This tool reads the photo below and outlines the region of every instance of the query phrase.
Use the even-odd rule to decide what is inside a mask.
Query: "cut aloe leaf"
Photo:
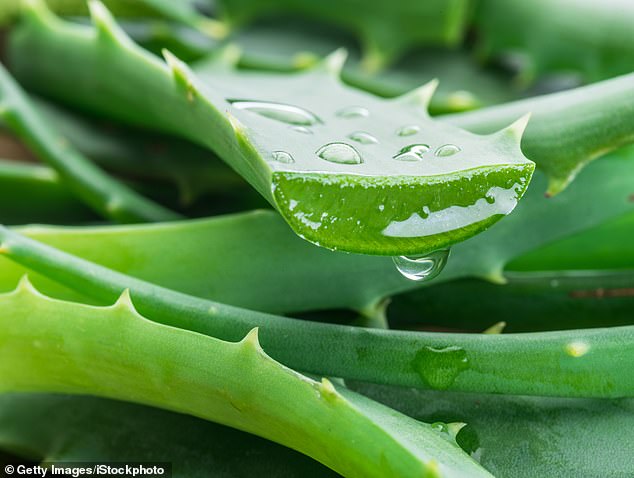
[[[554,195],[562,191],[576,176],[581,169],[591,161],[634,141],[634,73],[570,90],[512,102],[475,111],[449,115],[442,119],[457,126],[479,133],[491,133],[513,118],[531,111],[532,120],[522,139],[522,150],[549,176],[548,195]]]
[[[396,270],[392,261],[386,257],[340,253],[314,247],[298,238],[275,211],[254,211],[246,213],[197,220],[147,225],[68,228],[35,226],[19,229],[23,234],[88,260],[155,284],[195,296],[256,310],[283,314],[324,309],[353,309],[370,313],[389,296],[421,286],[420,282],[407,281]],[[506,282],[505,270],[533,266],[532,270],[591,269],[626,267],[634,268],[634,254],[628,240],[634,230],[634,203],[630,199],[634,169],[634,155],[622,150],[590,165],[563,194],[546,199],[542,192],[546,184],[546,177],[537,171],[532,186],[512,216],[480,235],[453,247],[451,259],[443,273],[430,284],[470,277],[499,282]],[[39,289],[57,298],[86,301],[86,296],[78,296],[45,277],[32,275],[32,279]],[[0,257],[0,291],[8,291],[27,270]],[[442,309],[436,314],[429,314],[429,320],[445,315]],[[414,316],[428,315],[421,309]],[[436,287],[421,295],[434,294]],[[4,190],[0,189],[0,198],[4,197]]]
[[[338,76],[344,57],[339,51],[313,70],[296,74],[249,74],[236,71],[225,55],[202,65],[194,72],[167,52],[165,64],[138,47],[123,33],[100,3],[91,3],[95,28],[62,23],[50,14],[41,3],[32,2],[24,21],[13,37],[11,53],[13,69],[29,85],[74,104],[141,125],[182,135],[213,149],[277,208],[298,235],[327,248],[381,255],[422,254],[463,240],[481,231],[512,211],[528,184],[535,165],[522,155],[519,144],[527,117],[492,135],[478,136],[428,118],[426,109],[434,83],[394,100],[383,100],[343,85]],[[74,88],[68,88],[69,77],[74,77]],[[47,78],[41,84],[33,78]]]

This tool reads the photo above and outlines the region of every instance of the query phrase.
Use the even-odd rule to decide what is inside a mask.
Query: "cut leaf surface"
[[[167,52],[165,64],[133,44],[99,3],[92,3],[95,28],[64,24],[39,5],[31,8],[12,40],[12,65],[23,80],[41,91],[124,120],[185,136],[213,149],[278,209],[297,234],[324,247],[362,253],[385,255],[421,254],[456,243],[482,231],[512,210],[528,185],[534,165],[521,154],[519,143],[526,118],[490,136],[478,136],[430,119],[426,111],[433,83],[395,100],[383,100],[343,85],[338,76],[344,57],[339,51],[313,70],[295,74],[249,74],[236,71],[226,55],[197,67],[196,72]],[[29,57],[55,58],[55,61],[24,61],[26,51]],[[79,87],[69,89],[65,86],[71,73]],[[402,134],[403,128],[418,127],[418,134]],[[62,72],[56,65],[60,60],[68,66]],[[46,82],[31,81],[46,76]],[[96,89],[105,94],[94,95]]]

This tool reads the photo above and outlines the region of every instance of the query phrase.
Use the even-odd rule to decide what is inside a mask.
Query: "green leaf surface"
[[[601,80],[632,72],[631,58],[634,53],[634,40],[631,29],[634,19],[634,6],[627,0],[610,0],[598,2],[591,0],[561,0],[557,1],[541,0],[526,2],[519,0],[485,0],[478,2],[474,22],[478,33],[480,56],[510,56],[520,68],[520,81],[529,82],[542,75],[562,72],[575,74],[590,82]]]
[[[457,441],[489,471],[499,478],[532,478],[536,476],[576,478],[628,477],[634,467],[632,444],[634,440],[634,403],[631,399],[611,400],[567,399],[446,393],[390,388],[364,384],[349,384],[352,388],[418,419],[443,422],[464,421],[469,424],[458,433]]]
[[[634,305],[634,263],[629,262],[630,270],[594,270],[582,271],[550,270],[539,272],[504,272],[505,284],[494,284],[472,279],[466,279],[439,284],[433,287],[419,289],[393,297],[389,309],[390,326],[397,328],[451,328],[457,330],[479,332],[500,321],[506,322],[504,333],[523,332],[631,325],[633,321],[632,312]]]
[[[531,120],[522,139],[522,149],[549,178],[547,193],[553,195],[561,192],[587,163],[611,151],[634,141],[634,73],[593,84],[565,91],[512,102],[475,111],[446,116],[446,120],[453,124],[478,133],[490,133],[514,118],[530,112]]]
[[[94,461],[99,462],[171,462],[174,478],[207,478],[212,469],[214,478],[250,478],[256,475],[290,478],[301,476],[316,478],[341,476],[305,456],[256,436],[192,417],[136,404],[85,396],[23,393],[5,393],[0,396],[0,449],[11,452],[21,458],[35,461],[80,462]]]
[[[50,222],[61,224],[94,220],[95,217],[90,210],[77,201],[73,195],[61,185],[58,175],[52,170],[46,167],[31,165],[8,160],[0,160],[0,214],[0,222],[7,224],[15,224],[39,222]]]
[[[53,167],[72,192],[94,210],[105,216],[123,222],[138,222],[175,220],[180,216],[138,194],[133,190],[111,178],[73,148],[64,137],[58,134],[52,125],[46,123],[31,103],[26,94],[0,63],[0,119],[41,159]]]
[[[583,397],[625,397],[634,394],[634,382],[624,366],[632,359],[629,345],[634,338],[634,327],[622,327],[524,334],[450,334],[391,331],[302,321],[247,310],[190,296],[144,282],[83,260],[32,240],[0,227],[0,253],[21,264],[82,293],[103,301],[116,297],[124,287],[130,289],[139,310],[153,320],[226,340],[238,340],[255,327],[262,327],[262,341],[273,357],[285,364],[307,372],[388,384],[463,391]]]
[[[124,120],[183,135],[213,149],[278,209],[298,235],[323,246],[354,252],[388,255],[425,253],[459,241],[478,233],[511,211],[526,188],[534,165],[523,157],[518,145],[525,119],[491,136],[478,136],[440,124],[428,118],[425,109],[431,91],[429,85],[397,100],[383,100],[343,85],[337,76],[342,57],[336,53],[319,68],[292,75],[239,73],[221,59],[199,66],[196,74],[168,53],[166,65],[132,43],[117,26],[101,4],[92,3],[96,29],[62,23],[40,7],[32,8],[12,39],[12,65],[26,84],[37,86],[33,78],[48,78],[37,89]],[[80,86],[71,91],[63,85],[70,73]],[[23,62],[27,51],[41,60]],[[53,65],[62,59],[68,67],[61,71]],[[96,87],[104,95],[92,95]]]
[[[227,195],[235,191],[237,196],[245,197],[248,201],[242,209],[248,209],[260,204],[266,205],[265,201],[256,201],[257,194],[252,193],[246,182],[211,152],[192,143],[163,135],[152,134],[144,130],[126,128],[108,122],[100,121],[62,108],[49,102],[39,100],[37,106],[45,120],[55,125],[56,129],[74,145],[79,151],[105,169],[126,177],[139,178],[146,181],[174,184],[178,188],[181,206],[189,206],[202,196],[212,193],[221,193]]]
[[[157,225],[77,228],[39,227],[20,229],[23,233],[60,249],[127,274],[183,293],[257,310],[279,313],[348,308],[370,312],[388,296],[421,286],[401,277],[388,258],[339,253],[312,246],[297,238],[278,215],[270,210],[218,218]],[[524,199],[512,216],[479,236],[454,247],[447,267],[432,284],[468,277],[503,281],[508,262],[535,266],[534,270],[595,269],[608,266],[634,268],[634,262],[628,240],[632,233],[633,202],[628,199],[632,190],[631,177],[634,172],[634,157],[623,151],[590,165],[567,191],[547,200],[541,192],[546,183],[543,175],[537,174]],[[25,270],[3,259],[0,271],[0,290],[10,290]],[[33,282],[48,293],[63,298],[78,298],[55,283],[34,275]],[[596,254],[606,259],[605,265],[592,259]]]
[[[306,0],[279,0],[264,2],[249,0],[223,0],[218,2],[221,18],[231,25],[243,25],[256,19],[294,16],[318,20],[338,26],[359,36],[365,52],[364,64],[367,69],[376,70],[389,63],[409,48],[420,45],[454,45],[461,41],[469,11],[469,0],[436,0],[424,2],[413,0],[402,0],[393,4],[377,1],[370,1],[360,4],[352,0],[324,0],[317,2]]]
[[[253,330],[239,342],[233,343],[148,321],[136,312],[126,291],[112,307],[96,307],[49,299],[39,293],[24,279],[14,292],[0,296],[2,314],[0,390],[7,392],[19,391],[88,394],[148,404],[204,418],[259,435],[303,452],[346,476],[355,477],[448,476],[491,476],[460,449],[450,436],[345,389],[335,388],[329,380],[314,381],[274,361],[260,347],[257,330]]]

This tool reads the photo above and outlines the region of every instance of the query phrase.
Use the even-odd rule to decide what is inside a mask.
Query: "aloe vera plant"
[[[367,3],[360,11],[353,2],[270,1],[104,2],[99,2],[29,0],[16,20],[17,2],[4,2],[0,15],[8,40],[0,48],[7,70],[0,66],[0,373],[0,461],[170,461],[174,476],[283,476],[418,477],[629,476],[632,472],[631,429],[634,257],[631,238],[634,225],[634,116],[630,49],[626,38],[627,10],[618,18],[604,6],[569,0],[560,5],[481,1]],[[592,33],[575,44],[567,36],[584,30],[586,13],[596,12]],[[552,76],[565,68],[589,85],[574,87]],[[515,51],[528,62],[494,62]],[[433,98],[436,74],[445,86]]]
[[[423,253],[442,248],[477,233],[511,211],[527,187],[534,166],[520,153],[519,142],[527,117],[493,135],[481,137],[435,123],[424,113],[434,85],[428,85],[389,103],[343,86],[337,77],[343,55],[336,53],[318,68],[295,76],[235,74],[223,56],[199,65],[196,73],[167,52],[165,65],[135,46],[116,24],[100,3],[91,4],[95,29],[60,24],[41,4],[32,4],[23,28],[15,34],[15,49],[41,50],[51,48],[63,55],[69,45],[72,63],[84,65],[77,75],[90,74],[82,83],[95,86],[107,77],[95,75],[97,64],[113,63],[108,67],[132,75],[126,83],[168,101],[156,103],[120,89],[120,82],[105,82],[98,87],[109,96],[99,98],[75,88],[71,95],[62,91],[48,92],[71,97],[72,101],[133,122],[180,134],[211,147],[279,210],[295,231],[312,242],[334,249],[375,254],[396,255]],[[19,61],[20,55],[13,55],[13,66],[27,76]],[[37,76],[59,75],[59,69],[38,72]],[[343,195],[338,202],[330,199],[333,189]],[[260,92],[260,99],[247,96],[256,86]],[[127,108],[131,102],[138,102],[138,111]],[[189,118],[186,125],[175,118]],[[328,94],[317,93],[326,86]]]
[[[224,423],[294,447],[347,476],[434,476],[441,473],[445,476],[491,476],[461,450],[449,434],[413,420],[347,391],[340,391],[328,380],[314,381],[282,366],[269,358],[260,347],[256,328],[240,342],[232,344],[179,329],[172,329],[145,320],[136,312],[126,291],[112,307],[97,308],[49,300],[35,291],[26,279],[14,292],[3,297],[7,320],[3,327],[2,370],[1,388],[6,391],[47,391],[95,394],[156,405]],[[24,353],[30,351],[34,342],[39,352],[29,354],[29,360],[23,360]],[[333,428],[330,424],[345,421],[349,426]],[[113,355],[110,343],[117,343],[119,354]],[[142,378],[150,374],[153,385]],[[276,384],[273,391],[268,386],[269,382]],[[167,388],[178,392],[165,394]],[[338,437],[335,430],[346,433]]]

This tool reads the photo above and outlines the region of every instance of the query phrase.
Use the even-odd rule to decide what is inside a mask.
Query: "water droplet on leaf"
[[[366,108],[358,106],[350,106],[339,110],[336,114],[337,116],[343,118],[350,118],[367,117],[369,116],[369,112]]]
[[[249,111],[268,118],[294,125],[300,125],[307,126],[322,122],[317,116],[310,112],[302,108],[296,106],[279,103],[248,100],[241,100],[229,99],[228,102],[238,109]]]
[[[309,128],[302,126],[292,126],[291,129],[296,132],[298,132],[304,134],[313,134],[313,133]]]
[[[453,346],[438,348],[428,346],[424,346],[417,354],[413,362],[414,367],[426,384],[435,389],[443,390],[449,388],[463,370],[467,369],[469,365],[466,351],[460,347]]]
[[[458,146],[451,144],[447,144],[442,146],[441,146],[436,150],[435,155],[438,157],[445,157],[453,155],[461,151],[461,150]]]
[[[435,422],[431,424],[431,427],[435,430],[444,433],[448,433],[448,427],[446,423],[440,422]]]
[[[273,158],[275,161],[287,164],[293,163],[295,162],[293,157],[288,153],[284,151],[276,151],[271,154],[273,154]]]
[[[403,137],[408,136],[414,135],[420,131],[420,127],[416,125],[406,125],[397,130],[396,134]]]
[[[362,158],[355,148],[345,143],[329,143],[316,151],[316,154],[323,159],[330,162],[342,164],[359,164],[363,162]]]
[[[360,131],[350,133],[347,137],[359,143],[364,144],[377,144],[378,140],[372,135],[366,132]]]
[[[411,257],[405,256],[401,256],[393,257],[393,261],[398,271],[406,278],[415,281],[428,281],[438,276],[445,266],[449,255],[450,249],[443,249],[420,256],[415,256]]]
[[[430,148],[429,145],[423,144],[413,144],[405,147],[400,150],[393,158],[400,161],[422,161],[424,153],[428,152]]]

